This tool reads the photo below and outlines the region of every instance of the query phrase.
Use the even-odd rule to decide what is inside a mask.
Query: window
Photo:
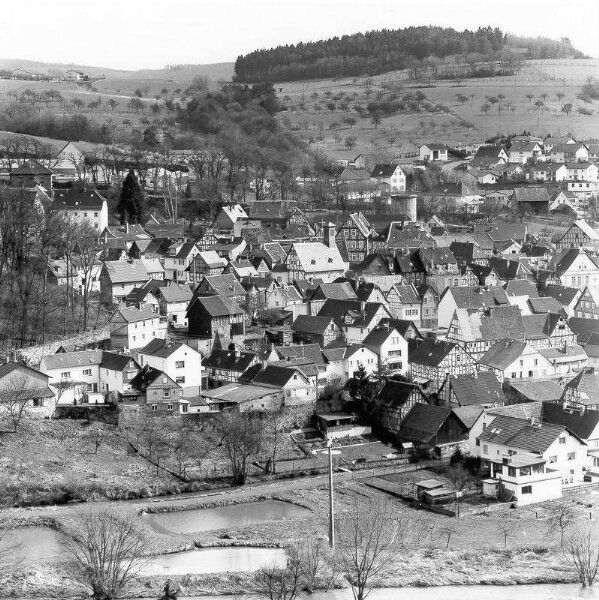
[[[92,374],[92,370],[90,369],[83,369],[83,375],[86,376],[91,376]]]
[[[532,494],[532,486],[530,485],[526,486],[523,486],[522,489],[522,494]]]
[[[554,455],[549,457],[549,463],[556,463],[558,458],[557,455]]]
[[[157,404],[152,404],[151,410],[152,409],[153,411],[157,411],[158,407]]]
[[[571,452],[567,454],[567,457],[568,461],[574,461],[576,458],[576,452]]]
[[[184,368],[185,366],[185,362],[183,361],[176,361],[175,364],[175,368],[180,369]]]
[[[70,372],[62,372],[61,374],[61,378],[64,379],[72,377]]]
[[[511,477],[516,477],[516,469],[513,467],[508,467],[508,476]]]
[[[483,454],[487,454],[488,452],[488,445],[483,445],[483,451],[482,449]]]
[[[559,440],[559,444],[565,444],[566,442],[566,438],[564,437],[560,437]]]
[[[182,404],[181,407],[182,407],[182,411],[183,413],[187,413],[188,412],[188,408],[189,408],[187,404]]]
[[[174,404],[171,403],[167,404],[167,410],[173,410],[173,405]]]
[[[178,376],[180,377],[176,377],[176,383],[179,384],[184,384],[185,382],[185,377],[183,376]]]
[[[163,389],[163,397],[166,398],[170,398],[171,393],[170,390],[165,389],[164,391]]]

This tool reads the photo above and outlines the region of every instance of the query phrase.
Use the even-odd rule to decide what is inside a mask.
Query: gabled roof
[[[494,256],[489,258],[489,264],[495,271],[502,280],[517,279],[520,275],[531,273],[522,263],[517,260],[510,260]]]
[[[314,273],[330,271],[345,271],[346,266],[337,247],[329,247],[321,242],[303,242],[293,244],[292,249],[295,253],[300,264],[301,270],[307,273]]]
[[[565,311],[563,305],[554,298],[552,297],[543,297],[541,298],[529,298],[527,303],[530,308],[532,313],[536,314],[545,313],[552,313],[565,315]]]
[[[147,388],[160,379],[162,384],[166,383],[173,387],[182,388],[176,382],[161,370],[145,365],[130,382],[131,387],[145,393]]]
[[[475,375],[468,374],[454,375],[449,378],[450,386],[457,402],[461,406],[492,404],[504,403],[506,400],[502,387],[494,373],[490,371],[482,371]],[[448,384],[446,380],[442,387]],[[440,390],[439,394],[441,397],[442,393]]]
[[[405,285],[395,284],[393,287],[396,291],[402,304],[421,304],[421,298],[417,290],[413,284]],[[388,296],[391,291],[390,289],[387,295]]]
[[[325,359],[323,353],[318,343],[313,343],[311,344],[303,344],[275,347],[275,351],[281,360],[286,360],[299,359],[308,360],[317,365],[325,364]]]
[[[548,284],[543,289],[543,295],[554,298],[561,304],[568,307],[579,294],[581,292],[578,288],[562,286],[560,285]]]
[[[217,252],[213,250],[207,250],[198,252],[194,260],[205,265],[209,268],[224,268],[227,264],[227,260],[219,256]],[[189,270],[193,270],[193,264],[187,269]]]
[[[193,296],[191,289],[186,284],[169,283],[169,285],[157,288],[156,294],[166,302],[190,302]]]
[[[120,354],[112,352],[103,351],[100,367],[105,369],[122,372],[129,363],[133,362],[136,368],[141,369],[140,365],[130,356],[125,354]]]
[[[419,398],[426,399],[418,385],[410,382],[396,381],[387,379],[377,396],[376,403],[391,408],[398,408],[404,405],[413,394],[416,394]]]
[[[448,150],[448,147],[444,144],[443,144],[435,142],[431,143],[426,143],[421,146],[421,148],[424,147],[428,148],[430,150],[438,150],[443,151]]]
[[[530,298],[538,298],[539,295],[535,286],[526,280],[510,280],[503,286],[508,296],[527,296]]]
[[[45,167],[36,160],[31,159],[25,161],[19,166],[11,170],[11,175],[50,175],[54,172]]]
[[[529,421],[507,416],[499,415],[479,435],[480,442],[490,442],[537,454],[543,454],[566,430],[566,426],[540,422],[532,424]]]
[[[519,187],[514,190],[513,198],[517,203],[524,202],[549,202],[550,199],[548,189],[545,187]]]
[[[527,345],[525,341],[506,338],[497,342],[480,358],[479,363],[502,371],[515,361],[524,351]]]
[[[376,164],[370,176],[373,178],[388,178],[392,177],[395,172],[400,166],[397,164]]]
[[[307,384],[307,378],[301,371],[299,367],[286,367],[269,363],[264,368],[259,364],[247,371],[242,378],[242,381],[248,379],[254,384],[282,388],[295,376],[302,377]]]
[[[599,319],[587,318],[571,317],[568,322],[570,327],[577,337],[578,343],[585,345],[592,334],[596,334],[599,333]]]
[[[128,323],[134,323],[152,319],[158,319],[159,315],[154,312],[150,307],[146,307],[139,309],[133,306],[116,308],[110,319],[111,322],[115,316],[120,315]]]
[[[586,252],[580,248],[572,248],[564,250],[558,254],[554,255],[548,265],[547,269],[554,272],[558,277],[565,274],[580,254],[582,254],[588,257],[591,263],[595,264],[593,260]]]
[[[581,410],[576,408],[570,407],[565,408],[561,402],[543,402],[542,409],[542,417],[544,422],[550,423],[563,426],[583,440],[588,440],[599,424],[599,411],[595,410]]]
[[[90,365],[99,365],[102,361],[102,350],[83,350],[85,351],[65,352],[59,353],[42,357],[42,362],[46,370],[49,370]]]
[[[185,344],[178,342],[168,341],[164,339],[155,338],[139,351],[140,354],[149,355],[162,358],[166,358],[170,356]]]
[[[389,313],[383,304],[376,302],[368,302],[362,303],[356,300],[334,300],[328,299],[317,314],[321,317],[333,317],[339,325],[345,324],[345,315],[349,314],[353,317],[353,321],[349,324],[353,327],[364,327],[370,324],[381,307],[382,307],[389,317]]]
[[[105,270],[111,282],[116,283],[145,282],[149,279],[147,270],[142,261],[137,259],[125,261],[120,260],[112,261],[105,261],[104,266]]]
[[[78,209],[100,210],[106,201],[96,190],[74,188],[68,189],[55,189],[53,195],[54,202],[57,208],[77,210]]]
[[[230,273],[218,275],[206,275],[198,285],[198,287],[204,287],[208,283],[208,287],[215,291],[217,295],[227,296],[244,296],[246,292],[234,274]]]
[[[394,336],[398,336],[400,334],[394,328],[380,325],[369,332],[362,342],[363,345],[369,347],[378,348],[390,337]]]
[[[213,349],[210,355],[203,360],[203,367],[237,372],[241,373],[245,372],[256,358],[256,354],[249,352],[219,349]]]
[[[517,391],[525,398],[533,402],[548,400],[557,401],[562,397],[563,389],[555,380],[548,380],[546,381],[527,381],[523,382],[515,381],[510,381],[508,385]]]
[[[525,339],[526,331],[519,306],[505,305],[503,306],[492,306],[483,311],[474,309],[463,309],[457,308],[454,313],[454,318],[459,324],[460,332],[465,342],[484,341],[492,341],[499,340],[507,336],[516,339]]]
[[[433,367],[438,367],[445,358],[457,347],[456,343],[443,340],[428,338],[420,340],[409,340],[409,363],[416,363]]]
[[[357,228],[364,237],[367,237],[373,234],[373,230],[370,224],[364,215],[360,212],[355,212],[357,213],[352,213],[348,216],[348,220],[352,222],[351,226]]]
[[[452,411],[459,419],[465,426],[469,430],[472,428],[480,416],[485,410],[479,405],[472,404],[452,408]]]
[[[334,282],[332,283],[321,283],[312,293],[308,295],[308,300],[312,301],[317,300],[335,299],[340,300],[354,300],[358,298],[350,282]]]
[[[187,311],[188,315],[197,304],[201,306],[204,310],[207,313],[212,317],[224,316],[238,314],[243,314],[244,312],[237,304],[225,297],[217,295],[211,296],[194,296],[188,307]]]
[[[298,315],[292,324],[292,329],[294,332],[318,335],[323,335],[334,320],[332,316],[320,316]]]
[[[458,308],[467,308],[478,309],[505,304],[508,305],[508,299],[504,289],[499,286],[492,286],[487,288],[473,287],[460,287],[448,288],[444,294],[451,294],[455,301]]]
[[[407,335],[412,329],[415,337],[421,337],[418,329],[415,325],[413,321],[404,319],[386,318],[386,317],[381,320],[379,324],[382,326],[388,326],[394,329],[403,337],[407,340]]]
[[[402,440],[426,443],[430,442],[441,428],[445,422],[452,414],[452,410],[444,407],[428,404],[416,403],[410,410],[402,422],[401,421],[399,436]]]

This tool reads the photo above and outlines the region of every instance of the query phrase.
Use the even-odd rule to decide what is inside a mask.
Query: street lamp
[[[328,438],[327,441],[329,464],[329,545],[333,551],[335,547],[334,512],[333,485],[333,463],[332,458],[333,454],[337,455],[341,454],[341,451],[333,450],[332,445],[332,439]]]

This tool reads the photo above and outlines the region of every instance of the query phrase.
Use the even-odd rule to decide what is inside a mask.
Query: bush
[[[450,465],[455,465],[464,461],[464,456],[460,448],[458,446],[450,458]]]

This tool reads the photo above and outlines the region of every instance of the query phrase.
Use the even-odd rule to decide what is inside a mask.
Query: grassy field
[[[458,87],[454,81],[438,82],[432,87],[420,87],[408,79],[406,72],[395,72],[370,78],[372,93],[368,99],[363,79],[321,80],[275,84],[279,97],[288,108],[282,119],[304,139],[313,138],[312,148],[319,148],[332,158],[346,158],[360,153],[374,155],[379,159],[394,158],[413,151],[422,143],[429,141],[440,141],[451,145],[483,140],[498,134],[520,133],[523,129],[541,137],[549,133],[555,136],[569,132],[581,139],[599,137],[599,120],[596,115],[584,116],[576,113],[576,107],[584,105],[576,97],[587,77],[599,75],[599,60],[564,61],[534,61],[516,76],[465,80]],[[367,117],[359,117],[353,110],[346,114],[338,109],[331,111],[326,108],[329,97],[342,93],[351,99],[350,107],[357,103],[365,107],[368,102],[375,100],[378,91],[391,85],[400,87],[400,94],[421,90],[431,102],[449,107],[450,113],[427,113],[399,114],[383,118],[376,128]],[[514,110],[499,111],[496,104],[485,116],[481,109],[486,97],[498,94],[505,95],[504,106],[509,102]],[[349,151],[344,145],[346,136],[356,136],[356,146]],[[547,94],[542,113],[533,105],[543,94]],[[569,116],[561,111],[561,106],[570,102],[575,108]],[[352,116],[358,121],[353,127],[343,124],[343,119]],[[458,94],[467,97],[468,101],[464,103],[457,102]],[[592,107],[596,112],[599,108],[599,102],[594,102]],[[329,126],[336,123],[340,126],[334,129]],[[562,100],[557,97],[558,93],[564,93]],[[314,109],[316,104],[321,105],[321,110]],[[533,95],[532,101],[527,98],[528,93]],[[305,110],[299,108],[303,101]]]

